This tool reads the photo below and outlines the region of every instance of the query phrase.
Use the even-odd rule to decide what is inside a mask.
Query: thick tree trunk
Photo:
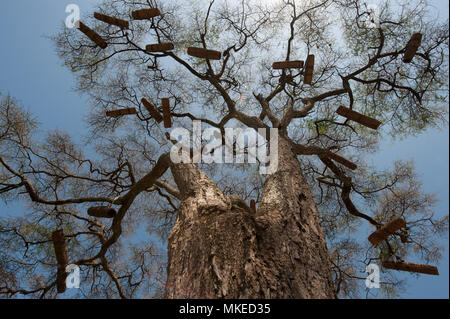
[[[189,164],[180,164],[172,165],[171,169],[182,196],[182,201],[178,218],[169,238],[167,278],[168,298],[335,298],[329,258],[323,232],[319,220],[318,212],[310,190],[302,174],[299,162],[286,141],[280,138],[279,145],[279,164],[278,171],[267,178],[264,188],[262,202],[256,214],[232,198],[226,197],[221,191],[197,166]]]

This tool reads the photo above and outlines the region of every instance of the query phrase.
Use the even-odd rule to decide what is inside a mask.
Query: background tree
[[[423,194],[411,163],[398,161],[390,172],[377,172],[365,162],[376,149],[383,136],[404,137],[424,131],[427,127],[446,125],[448,94],[448,25],[428,19],[426,2],[380,3],[379,25],[373,29],[367,22],[370,16],[367,7],[359,1],[204,2],[115,1],[102,2],[96,11],[130,21],[129,31],[99,22],[89,14],[81,19],[103,37],[109,46],[103,51],[77,30],[64,29],[54,38],[59,55],[77,78],[77,89],[90,97],[92,112],[86,119],[90,129],[84,146],[76,146],[64,132],[50,132],[42,142],[32,138],[38,123],[9,95],[1,99],[0,138],[0,192],[5,201],[23,200],[29,209],[25,217],[0,220],[0,246],[9,248],[0,252],[0,292],[8,298],[21,294],[52,298],[56,293],[56,264],[50,235],[56,228],[63,228],[68,242],[69,261],[82,267],[83,295],[101,297],[130,297],[159,296],[176,297],[327,298],[360,296],[365,264],[387,260],[404,260],[410,255],[432,263],[441,258],[436,236],[447,231],[447,218],[433,218],[434,196]],[[256,164],[174,164],[167,155],[173,144],[140,102],[143,96],[157,103],[160,98],[170,98],[174,126],[192,129],[193,119],[223,131],[225,127],[279,128],[279,166],[276,173],[266,176],[260,175]],[[407,226],[377,247],[371,247],[364,237],[397,215],[407,220]],[[272,70],[273,61],[303,60],[310,54],[316,55],[313,82],[308,86],[299,70]],[[384,122],[380,130],[371,130],[338,116],[335,111],[340,104]],[[188,45],[223,51],[221,61],[196,59],[185,54]],[[423,34],[422,43],[411,64],[402,61],[408,39],[417,31]],[[87,208],[107,204],[118,209],[112,221],[87,216]],[[143,8],[159,8],[161,15],[146,21],[131,21],[131,11]],[[394,273],[385,270],[384,292],[393,296],[401,285]],[[110,119],[105,111],[136,106],[138,115]],[[176,50],[161,53],[147,52],[146,44],[172,42]],[[358,165],[354,171],[334,161],[331,151]],[[246,206],[252,198],[259,204],[256,214]]]

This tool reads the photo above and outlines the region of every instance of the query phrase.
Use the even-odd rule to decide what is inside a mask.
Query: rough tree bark
[[[170,235],[168,244],[167,297],[174,298],[336,298],[331,272],[330,262],[317,208],[313,200],[311,192],[302,173],[301,167],[288,141],[279,138],[279,164],[278,171],[267,178],[263,192],[262,202],[256,214],[234,198],[225,196],[219,188],[194,164],[172,164],[171,169],[182,196],[182,201],[176,223]]]

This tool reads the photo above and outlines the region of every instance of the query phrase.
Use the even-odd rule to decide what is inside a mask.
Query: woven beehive
[[[343,106],[340,106],[336,111],[336,113],[349,119],[350,120],[354,121],[372,129],[378,129],[378,128],[382,123],[379,121],[375,119],[365,115],[359,113]]]
[[[406,225],[406,221],[402,218],[400,217],[396,217],[377,230],[368,237],[368,240],[375,246],[377,245],[384,240],[390,235],[402,228]]]
[[[192,47],[188,47],[187,53],[192,56],[194,57],[207,59],[214,60],[220,60],[222,55],[222,53],[218,51],[205,49],[201,48]]]
[[[161,115],[155,106],[145,98],[142,98],[141,102],[142,102],[144,106],[148,111],[153,118],[159,123],[163,121],[163,119]]]
[[[312,80],[312,76],[314,71],[314,66],[315,56],[313,55],[308,55],[308,57],[307,57],[304,69],[304,83],[307,84],[311,84]]]
[[[132,16],[134,20],[141,20],[150,19],[152,18],[160,15],[160,13],[159,9],[155,8],[151,8],[149,9],[145,9],[137,10],[132,12]]]
[[[97,207],[93,207],[89,208],[87,212],[89,216],[100,218],[114,218],[115,214],[116,216],[116,212],[114,208],[103,206],[95,206]]]
[[[124,109],[109,111],[107,111],[106,114],[109,117],[114,117],[114,118],[122,116],[127,115],[137,114],[137,112],[135,108],[126,108],[128,109]]]
[[[162,52],[169,51],[174,49],[174,44],[172,43],[162,43],[158,44],[151,44],[146,46],[146,51],[149,52]]]
[[[402,262],[384,261],[383,263],[382,261],[382,266],[388,269],[418,273],[428,274],[433,275],[439,275],[438,268],[434,266],[429,265],[421,264],[406,262]]]
[[[353,170],[357,169],[357,165],[342,157],[330,151],[327,154],[328,157],[337,162],[347,167],[352,170]]]
[[[300,61],[288,61],[274,62],[272,68],[275,69],[285,69],[298,68],[302,68],[304,65],[304,61],[298,60]]]
[[[108,16],[97,12],[94,12],[94,18],[101,21],[111,25],[114,25],[124,29],[128,29],[129,27],[129,22],[124,20],[113,17]]]
[[[422,34],[420,33],[417,33],[413,34],[406,47],[406,49],[403,58],[403,62],[408,63],[410,63],[415,55],[418,49],[421,44],[422,38]]]
[[[107,47],[107,43],[102,39],[100,35],[99,35],[93,30],[88,27],[80,21],[77,22],[78,28],[82,33],[83,33],[92,41],[98,46],[103,49],[104,49]]]
[[[163,98],[162,101],[163,117],[164,123],[164,127],[167,128],[171,128],[172,124],[171,118],[170,101],[168,98]]]

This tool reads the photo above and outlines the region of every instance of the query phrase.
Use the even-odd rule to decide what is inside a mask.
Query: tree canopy
[[[166,261],[165,243],[179,210],[179,192],[171,175],[156,176],[163,157],[173,145],[166,135],[170,131],[154,120],[140,100],[146,98],[158,106],[162,98],[170,98],[173,127],[192,129],[192,122],[200,119],[204,128],[216,128],[223,132],[226,127],[261,129],[278,128],[280,136],[292,142],[317,203],[332,262],[337,293],[342,297],[362,297],[365,265],[387,259],[406,260],[411,257],[427,263],[439,261],[442,250],[436,238],[448,231],[448,216],[435,218],[435,196],[423,192],[412,163],[405,161],[394,162],[391,170],[380,172],[367,163],[386,138],[399,139],[419,134],[431,127],[445,127],[448,113],[448,22],[435,21],[428,14],[426,1],[384,1],[379,3],[377,21],[370,22],[373,17],[365,4],[359,0],[261,1],[161,1],[109,0],[98,3],[97,12],[129,21],[129,30],[95,20],[92,12],[84,12],[81,21],[97,32],[108,44],[103,50],[78,30],[64,27],[53,38],[58,55],[76,79],[76,89],[89,97],[91,112],[85,116],[89,130],[83,145],[76,145],[64,131],[50,131],[43,140],[35,139],[38,121],[10,96],[2,96],[0,108],[0,194],[5,203],[21,200],[28,208],[23,217],[0,219],[0,246],[9,248],[0,252],[0,295],[8,296],[54,297],[56,263],[50,233],[62,227],[67,237],[70,263],[80,265],[82,272],[82,295],[90,297],[153,297],[162,296]],[[227,195],[238,195],[245,201],[260,200],[265,177],[258,172],[258,164],[198,164]],[[408,226],[406,232],[397,232],[377,247],[372,247],[366,238],[374,230],[398,215],[404,218]],[[304,84],[304,69],[272,69],[275,61],[305,61],[310,54],[315,56],[312,84]],[[377,131],[338,115],[335,111],[340,105],[380,121],[382,125]],[[100,205],[116,207],[120,213],[111,222],[86,215],[87,208]],[[384,270],[382,290],[390,297],[400,292],[401,284],[394,271]],[[222,52],[221,60],[198,59],[187,54],[187,47],[200,47]],[[409,38],[417,32],[422,34],[421,44],[410,64],[402,61]],[[133,20],[130,12],[143,8],[158,8],[161,14],[148,20]],[[136,107],[137,115],[107,117],[106,111]],[[173,42],[174,50],[150,53],[146,45]],[[336,154],[357,166],[354,170],[334,160],[330,154]],[[155,183],[148,188],[142,186],[150,178]]]

